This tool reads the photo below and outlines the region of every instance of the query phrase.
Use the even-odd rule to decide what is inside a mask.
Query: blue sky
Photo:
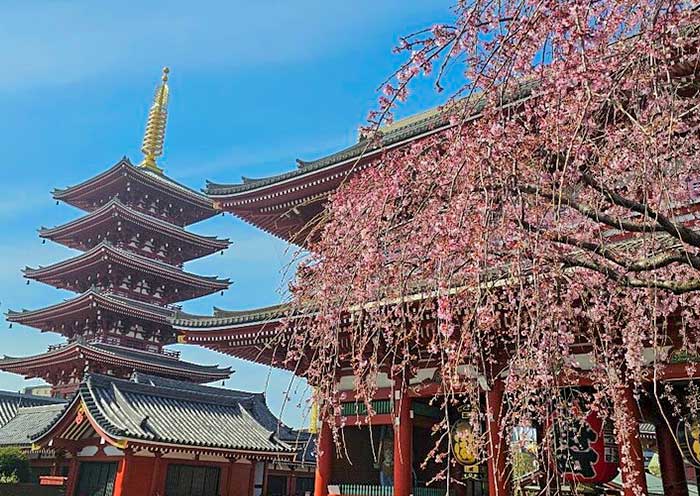
[[[449,18],[450,0],[313,0],[108,2],[66,1],[3,1],[0,7],[0,190],[0,310],[44,307],[72,294],[34,282],[27,285],[19,270],[25,266],[45,265],[74,255],[73,251],[51,243],[42,244],[35,231],[41,226],[56,226],[82,214],[77,209],[52,201],[50,190],[74,184],[108,168],[125,154],[137,163],[146,115],[163,65],[171,67],[171,99],[165,153],[160,163],[171,177],[197,189],[208,179],[219,182],[237,182],[241,176],[264,176],[292,169],[296,158],[313,159],[351,144],[377,98],[375,88],[402,60],[390,52],[399,36]],[[193,225],[192,231],[229,238],[235,243],[223,256],[216,255],[188,264],[188,270],[231,278],[235,282],[228,292],[185,303],[185,311],[210,314],[212,305],[232,309],[245,309],[279,302],[282,276],[290,261],[290,247],[228,215]],[[177,346],[185,360],[231,366],[237,371],[226,386],[266,392],[272,409],[279,414],[290,379],[287,374],[195,347]],[[5,321],[0,322],[0,355],[21,356],[43,352],[49,344],[64,342],[62,336],[15,325],[10,329]],[[427,83],[418,83],[416,95],[398,114],[405,115],[436,105],[441,101]],[[284,410],[283,418],[294,426],[304,424],[298,393]],[[40,381],[25,382],[20,376],[0,372],[0,389],[17,390]]]

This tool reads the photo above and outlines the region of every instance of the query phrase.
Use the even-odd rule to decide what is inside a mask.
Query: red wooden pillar
[[[688,496],[688,490],[683,457],[681,452],[673,435],[677,422],[669,418],[671,425],[671,429],[663,417],[660,422],[656,427],[656,432],[657,444],[659,452],[659,459],[662,476],[664,496]]]
[[[73,496],[75,492],[77,486],[77,482],[79,465],[78,459],[76,451],[70,451],[71,458],[69,464],[68,480],[67,478],[65,496]]]
[[[226,474],[224,479],[224,483],[221,494],[228,495],[232,494],[233,487],[234,473],[234,463],[236,463],[236,458],[230,457],[232,458],[228,458],[228,464],[226,468]]]
[[[55,476],[61,476],[61,471],[65,457],[65,451],[61,449],[57,449],[55,452],[55,456],[52,464],[51,469],[50,475]]]
[[[328,496],[328,486],[331,482],[332,462],[334,454],[333,449],[332,431],[330,426],[326,421],[322,421],[319,434],[316,461],[315,483],[314,490],[314,496]]]
[[[287,480],[287,495],[291,495],[295,493],[296,481],[296,477],[294,471],[293,467],[290,475]]]
[[[155,457],[152,474],[151,475],[151,482],[149,494],[151,496],[155,496],[161,492],[160,490],[161,483],[160,485],[161,478],[160,476],[162,460],[162,452],[159,451],[155,452]]]
[[[131,496],[127,493],[128,473],[131,467],[132,457],[131,449],[127,448],[124,450],[124,454],[119,466],[115,479],[114,492],[114,496]]]
[[[622,401],[619,406],[622,410],[625,416],[629,421],[629,428],[622,432],[621,435],[623,442],[620,446],[620,458],[623,487],[623,496],[646,496],[648,491],[644,466],[644,461],[639,430],[639,423],[640,413],[635,399],[631,387],[628,386],[623,389],[620,396]],[[622,449],[624,445],[629,445],[629,456],[626,464]]]
[[[412,436],[413,434],[411,412],[411,399],[406,390],[395,392],[399,397],[395,399],[394,442],[393,468],[394,484],[393,496],[410,496],[412,492]]]
[[[246,496],[254,496],[255,492],[255,473],[256,461],[254,460],[248,460],[249,464],[250,464],[249,479],[249,484],[248,495]]]
[[[504,392],[504,385],[502,381],[497,380],[487,394],[487,410],[489,414],[488,427],[489,448],[488,467],[488,474],[489,496],[508,496],[509,490],[508,475],[506,469],[507,456],[509,447],[507,436],[502,436],[500,431],[501,415]]]

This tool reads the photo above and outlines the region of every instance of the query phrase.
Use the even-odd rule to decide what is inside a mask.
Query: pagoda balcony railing
[[[340,496],[393,496],[394,492],[393,486],[384,486],[376,484],[339,484]],[[444,488],[419,486],[414,486],[412,492],[413,496],[445,496],[448,491]]]

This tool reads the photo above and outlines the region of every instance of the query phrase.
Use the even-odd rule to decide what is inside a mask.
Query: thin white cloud
[[[300,63],[343,46],[362,42],[364,31],[381,27],[385,15],[415,15],[416,11],[437,10],[430,2],[418,2],[357,0],[353,2],[316,0],[278,1],[202,1],[176,0],[165,3],[140,1],[103,3],[54,1],[48,2],[4,2],[0,24],[0,64],[3,68],[0,89],[15,90],[35,86],[73,83],[88,78],[110,74],[114,78],[130,77],[146,69],[150,72],[164,61],[177,65],[179,70],[189,67],[245,67]]]

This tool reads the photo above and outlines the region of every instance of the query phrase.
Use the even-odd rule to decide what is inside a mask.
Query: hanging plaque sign
[[[482,468],[478,461],[478,451],[477,438],[468,419],[468,413],[465,406],[460,408],[460,419],[455,422],[451,430],[452,451],[453,455],[457,461],[463,468],[463,479],[470,480],[481,480],[483,477]]]
[[[593,412],[581,420],[567,420],[567,426],[560,422],[555,422],[555,431],[557,442],[556,464],[559,472],[566,480],[582,483],[600,484],[609,482],[614,479],[618,472],[619,462],[619,455],[613,432],[609,422],[605,422]]]
[[[679,422],[677,429],[677,437],[685,458],[692,465],[697,468],[700,468],[700,419],[684,419]]]

